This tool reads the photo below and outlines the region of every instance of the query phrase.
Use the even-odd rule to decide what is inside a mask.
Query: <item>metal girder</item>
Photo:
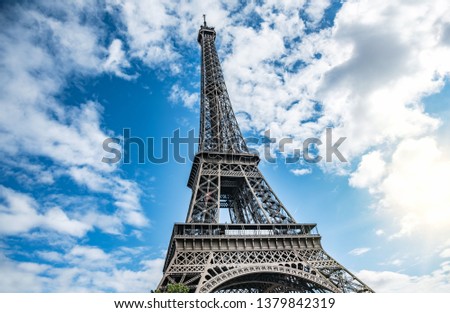
[[[314,232],[315,224],[272,224],[268,225],[236,224],[200,224],[187,223],[175,225],[171,241],[173,248],[169,254],[160,286],[163,290],[168,283],[179,282],[184,283],[189,277],[191,292],[258,292],[372,292],[372,290],[359,280],[345,268],[324,252],[320,242],[320,236]],[[273,280],[278,277],[278,281]]]
[[[243,138],[231,106],[214,42],[216,35],[214,28],[206,26],[206,22],[199,30],[198,41],[201,46],[201,107],[199,151],[195,157],[187,186],[193,190],[185,224],[175,224],[164,266],[164,275],[158,287],[163,292],[170,283],[182,283],[189,287],[191,292],[374,292],[344,267],[328,255],[322,248],[315,224],[298,224],[278,198],[258,169],[259,157],[250,153]],[[228,210],[230,224],[220,224],[220,210]]]
[[[219,213],[221,208],[229,210],[230,220],[234,223],[257,223],[261,224],[272,223],[280,224],[295,223],[294,219],[286,209],[270,187],[263,176],[258,169],[256,164],[222,163],[218,157],[215,161],[208,161],[200,157],[196,172],[192,186],[193,192],[187,218],[187,222],[219,223]]]
[[[201,110],[200,133],[200,151],[210,151],[232,153],[247,153],[249,152],[240,130],[231,105],[219,60],[214,42],[216,35],[214,29],[203,25],[199,32],[198,40],[202,48],[201,59]]]

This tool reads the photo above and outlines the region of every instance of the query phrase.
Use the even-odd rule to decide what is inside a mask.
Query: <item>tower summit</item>
[[[199,149],[194,160],[187,185],[193,191],[185,223],[175,223],[170,241],[159,289],[164,291],[169,284],[181,283],[189,287],[190,292],[373,292],[370,288],[327,254],[321,246],[321,238],[316,229],[316,224],[300,224],[296,222],[272,190],[258,168],[259,156],[249,152],[239,127],[231,105],[215,45],[216,31],[204,21],[198,33],[198,42],[201,47],[201,87],[200,136]],[[220,214],[228,214],[230,223],[219,223]]]

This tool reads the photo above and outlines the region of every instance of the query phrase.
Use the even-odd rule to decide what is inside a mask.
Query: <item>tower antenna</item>
[[[207,15],[203,14],[204,24],[205,28],[207,25],[206,20],[206,16]]]

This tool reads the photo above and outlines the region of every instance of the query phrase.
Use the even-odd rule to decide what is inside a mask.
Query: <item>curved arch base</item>
[[[208,281],[200,288],[200,292],[215,292],[224,293],[231,292],[254,293],[269,293],[292,292],[306,293],[341,292],[337,287],[329,283],[319,274],[316,273],[312,274],[298,269],[290,268],[283,266],[267,266],[262,265],[258,266],[249,266],[232,269],[212,278]]]
[[[276,273],[254,273],[241,276],[230,280],[213,290],[214,293],[326,293],[330,291],[317,284],[308,281],[295,276]]]

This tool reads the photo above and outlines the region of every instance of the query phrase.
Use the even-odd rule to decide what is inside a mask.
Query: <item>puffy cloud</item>
[[[382,179],[385,172],[385,162],[382,158],[380,151],[375,151],[367,154],[363,156],[358,166],[357,170],[350,175],[349,184],[354,187],[361,188],[366,188],[371,186],[377,183]]]
[[[179,56],[168,39],[170,28],[176,26],[176,19],[168,13],[171,7],[170,1],[154,1],[150,2],[144,1],[132,1],[118,0],[116,1],[107,1],[111,11],[115,12],[123,23],[126,29],[127,42],[130,47],[130,52],[132,57],[138,58],[149,66],[169,65],[170,61],[176,60]]]
[[[8,258],[2,254],[0,254],[0,271],[2,274],[2,279],[0,282],[0,289],[3,292],[36,292],[45,291],[45,285],[50,279],[40,275],[51,266],[45,265],[41,265],[36,263],[26,262],[15,262]]]
[[[68,107],[53,98],[65,85],[67,75],[74,74],[99,73],[98,67],[101,62],[102,50],[95,26],[82,24],[75,12],[66,12],[66,22],[47,16],[39,10],[20,6],[15,6],[8,11],[8,18],[16,18],[16,22],[7,24],[0,34],[3,43],[0,49],[2,66],[5,70],[2,80],[0,101],[4,110],[0,120],[0,128],[2,136],[3,151],[12,154],[22,153],[48,157],[60,163],[69,165],[90,164],[101,170],[109,169],[98,161],[98,142],[107,136],[99,126],[101,107],[97,102],[89,101],[79,106]],[[2,13],[2,19],[6,19],[6,15]],[[67,36],[69,32],[74,36]]]
[[[443,262],[438,269],[429,274],[420,276],[420,275],[415,276],[406,274],[388,271],[379,272],[363,270],[355,274],[377,292],[450,292],[450,286],[449,282],[450,274],[450,262]]]
[[[379,207],[386,210],[399,220],[401,228],[395,236],[407,235],[420,230],[422,226],[429,228],[431,226],[434,231],[446,231],[450,225],[450,196],[446,190],[446,186],[450,185],[450,159],[447,153],[441,150],[436,140],[430,136],[418,139],[408,139],[401,142],[393,154],[386,178],[377,185],[379,198]]]
[[[261,132],[267,129],[273,129],[278,137],[291,137],[298,142],[308,137],[322,137],[325,127],[334,124],[336,135],[348,137],[348,143],[343,146],[345,156],[352,160],[359,157],[369,149],[384,144],[395,144],[396,140],[411,136],[423,135],[433,131],[440,125],[439,120],[428,115],[419,100],[422,96],[439,91],[450,69],[449,62],[444,57],[448,49],[435,34],[435,29],[443,26],[447,18],[443,1],[436,1],[435,5],[404,2],[350,1],[344,3],[336,18],[334,27],[310,33],[305,33],[302,19],[287,19],[295,12],[297,17],[301,4],[293,9],[281,6],[273,11],[270,5],[254,8],[262,20],[258,29],[240,26],[226,28],[220,33],[232,50],[226,56],[223,65],[231,97],[237,110],[247,112],[249,117],[245,120],[251,128]],[[411,25],[407,29],[398,25]],[[421,16],[427,11],[426,17]]]
[[[71,167],[69,170],[69,174],[78,184],[87,186],[92,191],[103,193],[110,193],[115,200],[114,203],[118,209],[117,216],[123,218],[125,222],[131,225],[139,227],[145,226],[148,222],[147,218],[143,215],[142,209],[140,203],[140,190],[136,183],[119,177],[97,172],[88,167]]]
[[[5,203],[0,205],[0,235],[20,235],[40,229],[74,237],[82,237],[95,228],[99,229],[108,234],[120,234],[123,230],[123,225],[128,224],[137,227],[142,227],[147,225],[148,221],[141,211],[138,198],[132,199],[120,199],[127,196],[126,190],[118,194],[116,204],[120,209],[115,212],[107,214],[97,211],[95,205],[91,203],[89,208],[85,208],[80,204],[74,206],[66,196],[60,196],[57,202],[50,200],[39,202],[31,196],[0,185],[0,199]],[[78,197],[76,201],[87,201]],[[133,202],[135,205],[128,205]]]
[[[85,186],[93,193],[106,193],[112,197],[117,210],[111,214],[98,213],[93,210],[89,214],[70,218],[64,207],[55,207],[42,213],[37,213],[41,208],[35,202],[26,213],[29,219],[4,228],[4,233],[20,232],[40,227],[81,237],[95,225],[109,233],[120,233],[123,222],[140,228],[148,224],[140,205],[140,189],[135,183],[121,177],[116,165],[100,162],[103,140],[112,133],[101,128],[102,105],[92,101],[69,106],[57,99],[57,95],[66,86],[69,75],[98,75],[105,71],[126,79],[131,79],[122,71],[129,66],[120,40],[114,39],[109,48],[103,47],[101,27],[94,16],[104,14],[96,11],[102,9],[87,2],[80,2],[76,4],[59,4],[49,9],[44,2],[34,5],[7,5],[7,14],[0,14],[3,26],[0,36],[3,44],[0,49],[2,68],[6,69],[1,77],[0,100],[4,113],[0,117],[0,141],[5,162],[2,166],[9,168],[12,164],[17,170],[8,175],[31,185],[36,182],[55,183],[55,178],[67,175],[80,185]],[[24,213],[12,204],[8,215],[2,215],[3,224],[10,219],[21,220]],[[34,164],[29,159],[44,160],[48,167]],[[10,19],[15,19],[14,23],[6,23]],[[8,196],[12,195],[14,191],[8,190]],[[16,175],[21,171],[27,175]],[[26,178],[35,176],[35,180]],[[21,193],[14,193],[16,198]]]
[[[364,254],[370,251],[372,249],[367,247],[362,247],[360,248],[356,248],[350,251],[349,254],[356,256],[359,256]]]
[[[394,234],[390,238],[400,237],[419,232],[425,227],[433,233],[446,234],[450,224],[450,197],[446,189],[450,182],[450,158],[446,150],[441,148],[434,137],[423,137],[416,139],[405,139],[398,144],[389,159],[385,162],[378,151],[372,152],[363,156],[357,170],[350,175],[350,185],[360,188],[367,188],[373,196],[377,212],[386,219],[386,223],[393,223]],[[377,231],[377,235],[385,233]]]
[[[324,171],[349,176],[349,185],[359,188],[367,188],[375,200],[380,214],[399,225],[396,236],[402,236],[436,221],[437,226],[430,231],[444,231],[450,220],[448,207],[450,202],[444,189],[447,184],[449,157],[441,143],[446,141],[444,136],[434,137],[444,121],[427,113],[422,101],[423,97],[441,91],[450,72],[449,47],[445,40],[449,21],[449,8],[445,1],[415,2],[398,0],[389,2],[379,1],[345,1],[335,18],[333,27],[306,32],[302,21],[285,18],[291,15],[290,7],[281,5],[274,11],[268,4],[254,9],[261,19],[260,27],[251,29],[241,25],[227,28],[224,36],[232,50],[226,55],[223,66],[233,104],[237,112],[245,111],[244,127],[261,133],[270,128],[272,137],[293,139],[293,146],[299,148],[303,140],[309,137],[321,138],[325,143],[325,127],[334,126],[333,137],[348,137],[340,150],[349,163],[319,164]],[[291,32],[291,23],[295,23],[296,32]],[[406,145],[411,145],[411,152],[405,151]],[[357,163],[357,168],[352,174],[352,165]],[[293,9],[298,12],[301,5]]]
[[[443,59],[443,54],[448,48],[440,44],[438,39],[430,40],[434,31],[431,25],[427,28],[421,23],[417,22],[428,8],[427,4],[410,5],[400,1],[383,4],[371,1],[358,4],[351,2],[343,6],[336,19],[336,26],[329,40],[333,43],[333,50],[349,50],[348,54],[330,61],[338,62],[326,72],[318,93],[325,107],[326,118],[339,123],[339,130],[345,133],[351,142],[346,148],[348,156],[358,156],[368,148],[410,136],[422,135],[434,130],[439,125],[439,121],[427,115],[419,99],[426,94],[436,92],[442,87],[444,77],[448,74],[450,67],[447,61]],[[443,12],[439,9],[439,0],[435,6],[427,12],[424,24],[442,23]],[[440,63],[430,62],[425,56],[436,59],[441,59]],[[406,29],[398,26],[401,20],[401,25],[411,25]],[[361,14],[368,17],[363,20],[359,18]]]
[[[307,175],[311,173],[312,171],[311,169],[307,168],[304,168],[300,169],[295,169],[291,170],[292,173],[297,176]]]
[[[63,259],[62,255],[60,253],[53,251],[41,251],[37,252],[38,257],[46,261],[53,262],[61,262]]]
[[[36,201],[28,195],[16,192],[3,186],[0,186],[0,199],[6,203],[6,205],[0,204],[0,235],[19,235],[40,227],[41,228],[77,237],[84,236],[86,232],[90,230],[92,226],[75,219],[70,219],[64,211],[57,207],[51,208],[40,214]]]
[[[312,21],[312,24],[315,26],[322,20],[325,9],[326,9],[331,5],[330,0],[322,0],[312,1],[310,0],[305,10],[306,13]]]
[[[169,99],[171,102],[176,103],[181,102],[185,107],[189,109],[193,109],[196,104],[198,103],[199,97],[198,93],[190,93],[182,87],[181,87],[177,84],[176,84],[172,86],[170,94]]]
[[[106,253],[99,248],[87,246],[75,246],[66,253],[59,253],[43,251],[39,252],[40,257],[51,262],[56,262],[56,265],[52,265],[34,262],[20,262],[12,260],[4,254],[0,254],[0,270],[2,277],[0,288],[0,292],[148,292],[156,287],[161,277],[164,260],[160,258],[144,259],[134,270],[125,267],[130,260],[124,258],[119,248],[116,253]]]
[[[110,256],[105,253],[102,249],[95,247],[84,246],[76,245],[64,256],[68,263],[75,265],[80,268],[105,268],[109,267],[113,265]]]
[[[117,76],[128,80],[133,79],[137,77],[137,75],[131,75],[124,73],[124,70],[130,67],[130,64],[126,57],[126,55],[122,47],[123,45],[121,39],[114,39],[111,43],[108,49],[108,58],[104,61],[103,66],[106,71],[114,73]]]
[[[450,248],[447,248],[443,250],[439,255],[440,257],[445,258],[450,258]]]

